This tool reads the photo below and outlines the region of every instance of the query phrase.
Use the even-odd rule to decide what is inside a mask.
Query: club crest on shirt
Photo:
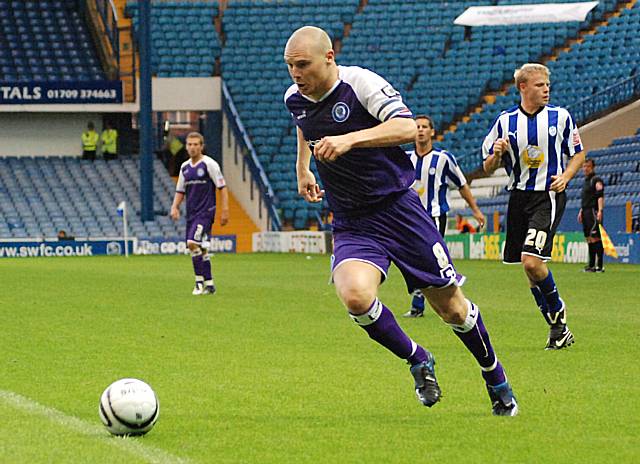
[[[557,130],[555,126],[550,126],[548,132],[551,137],[552,137],[556,136],[557,132]]]
[[[435,167],[430,167],[429,172],[430,175],[434,175],[436,174],[436,170]]]
[[[526,165],[531,169],[536,169],[540,167],[544,160],[544,152],[537,146],[531,145],[527,145],[522,153],[522,157]]]
[[[332,117],[336,122],[341,123],[347,120],[350,114],[350,110],[347,104],[343,102],[338,102],[333,106],[332,111]]]
[[[197,172],[198,177],[200,177],[204,176],[204,169],[200,168],[198,168],[196,172]]]

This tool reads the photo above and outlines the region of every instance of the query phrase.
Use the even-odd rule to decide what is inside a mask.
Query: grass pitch
[[[563,352],[544,352],[547,329],[534,304],[521,269],[495,262],[459,261],[456,267],[468,277],[463,291],[478,304],[519,401],[521,414],[514,418],[493,418],[479,370],[462,344],[433,313],[414,321],[400,317],[410,303],[401,275],[394,269],[379,293],[411,337],[435,353],[443,400],[430,410],[417,403],[407,365],[374,343],[347,317],[328,281],[328,256],[266,255],[217,255],[212,261],[219,292],[214,296],[191,296],[192,274],[187,256],[122,258],[118,257],[1,259],[0,335],[0,462],[23,463],[67,462],[336,463],[443,463],[638,462],[637,422],[640,412],[638,397],[639,271],[635,266],[609,265],[605,274],[583,274],[579,265],[552,264],[561,295],[568,305],[569,322],[577,343]],[[101,427],[97,411],[100,394],[114,379],[135,376],[149,382],[160,398],[161,410],[157,426],[145,437],[122,439],[111,437]]]

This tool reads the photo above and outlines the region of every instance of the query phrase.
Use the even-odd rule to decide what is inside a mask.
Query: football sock
[[[552,272],[549,269],[548,275],[541,281],[535,283],[540,289],[547,303],[548,308],[548,312],[553,313],[560,311],[562,308],[562,301],[560,300],[559,293],[553,278]]]
[[[544,317],[548,324],[552,324],[548,318],[548,314],[549,310],[547,302],[542,292],[539,287],[535,286],[530,288],[531,292],[542,315]]]
[[[196,282],[204,280],[204,273],[202,256],[202,252],[199,248],[194,251],[191,251],[191,255],[194,272],[196,278]]]
[[[210,256],[206,250],[202,250],[202,270],[205,282],[206,281],[211,281],[212,279],[211,265],[210,260]],[[212,283],[210,284],[206,284],[208,285],[212,285]]]
[[[596,253],[595,244],[589,241],[588,245],[588,249],[589,261],[588,265],[590,268],[594,268],[595,266]]]
[[[482,376],[487,384],[493,386],[498,385],[506,380],[504,370],[494,351],[487,331],[477,306],[470,301],[466,300],[468,310],[465,321],[461,325],[453,324],[449,324],[452,328],[455,334],[464,344],[471,353],[476,359],[482,371]]]
[[[412,297],[413,295],[412,302],[412,308],[414,308],[422,312],[425,308],[425,298],[421,291],[417,290],[413,292]]]
[[[595,268],[602,269],[603,267],[604,249],[602,241],[598,241],[594,243],[595,254],[596,256],[595,264]]]
[[[391,311],[376,298],[366,313],[360,315],[356,315],[349,313],[351,318],[368,333],[369,337],[383,346],[392,352],[397,356],[408,361],[412,365],[419,364],[427,359],[425,350],[408,337],[399,326]]]

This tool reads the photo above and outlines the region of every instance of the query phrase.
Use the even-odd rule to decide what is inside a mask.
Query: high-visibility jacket
[[[84,131],[81,138],[82,140],[82,147],[84,151],[96,151],[97,145],[99,139],[99,135],[94,131]]]
[[[102,133],[101,137],[102,147],[102,152],[105,153],[113,154],[117,153],[117,140],[118,134],[116,129],[105,129]]]

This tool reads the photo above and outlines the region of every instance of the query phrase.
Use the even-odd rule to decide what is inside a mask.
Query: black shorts
[[[521,254],[533,255],[545,261],[551,260],[554,235],[562,217],[566,204],[566,192],[557,193],[552,191],[525,191],[515,190],[511,192],[508,206],[506,236],[503,260],[506,263],[521,263]]]
[[[587,208],[582,210],[582,223],[584,235],[586,238],[590,237],[594,238],[601,239],[599,224],[597,217],[597,210],[594,208]]]
[[[448,214],[444,213],[439,216],[433,216],[432,219],[435,223],[436,227],[439,231],[441,236],[444,237],[446,232],[447,226],[447,215]]]

